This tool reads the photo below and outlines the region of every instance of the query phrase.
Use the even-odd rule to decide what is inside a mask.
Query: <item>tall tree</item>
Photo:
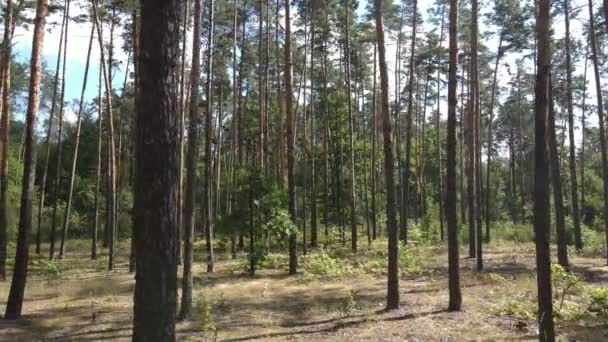
[[[549,93],[548,140],[551,179],[553,190],[556,222],[557,248],[558,263],[565,269],[568,269],[567,240],[565,229],[565,219],[561,181],[560,165],[555,123],[555,109],[552,89],[553,85],[551,78],[549,80]]]
[[[461,309],[462,298],[460,286],[459,261],[458,225],[457,210],[456,151],[456,120],[457,94],[457,65],[458,53],[457,26],[458,0],[450,0],[449,11],[449,63],[448,86],[448,112],[446,153],[447,157],[446,172],[447,170],[446,185],[446,197],[445,208],[447,225],[448,245],[449,298],[449,310],[458,311]]]
[[[64,248],[70,221],[71,209],[74,187],[80,140],[81,135],[82,117],[85,104],[84,98],[87,86],[91,54],[93,42],[95,25],[92,24],[86,59],[84,76],[83,77],[83,83],[79,103],[79,107],[77,115],[76,134],[72,158],[68,196],[66,207],[64,214],[64,219],[62,228],[62,232],[60,248],[60,256],[64,255]]]
[[[570,24],[570,9],[569,0],[563,0],[565,23],[565,40],[566,74],[566,95],[568,115],[569,149],[569,160],[570,182],[572,215],[574,226],[574,230],[575,246],[577,250],[582,249],[582,243],[580,222],[578,200],[578,185],[576,171],[576,147],[574,133],[574,114],[572,82],[572,74],[571,49]]]
[[[394,162],[391,121],[389,109],[388,90],[388,73],[387,69],[385,40],[383,18],[383,0],[374,0],[375,7],[374,10],[376,37],[378,49],[380,75],[381,107],[380,107],[383,123],[384,155],[384,165],[386,189],[386,210],[388,239],[388,271],[387,294],[387,304],[386,309],[391,310],[398,309],[400,305],[398,259],[398,234],[396,218],[394,184]]]
[[[13,30],[14,24],[13,9],[12,0],[7,0],[6,4],[5,23],[3,41],[4,43],[0,52],[1,56],[0,61],[0,109],[1,113],[0,126],[0,229],[0,281],[6,281],[6,265],[7,255],[9,214],[8,191],[8,171],[9,137],[9,127],[10,121],[9,116],[10,98],[9,98],[11,74],[10,73]]]
[[[469,225],[474,221],[475,232],[474,236],[469,236],[470,239],[474,239],[476,243],[475,249],[477,261],[476,265],[478,270],[483,269],[482,248],[482,232],[480,210],[480,186],[481,182],[480,171],[480,107],[479,92],[478,49],[478,15],[479,11],[478,4],[478,0],[471,0],[472,11],[471,16],[472,21],[471,30],[471,89],[471,117],[470,122],[473,133],[473,138],[469,147],[471,152],[470,157],[473,157],[473,170],[469,175],[474,182],[473,189],[473,193],[469,195],[469,203],[472,208]]]
[[[137,263],[134,305],[133,341],[176,341],[175,323],[177,300],[177,228],[176,196],[178,184],[178,169],[179,125],[178,100],[179,44],[182,0],[141,0],[141,22],[138,87],[137,126],[137,164],[135,190],[135,231]]]
[[[39,110],[40,95],[41,61],[42,47],[48,7],[48,0],[38,0],[37,3],[33,34],[32,51],[30,66],[29,95],[26,116],[24,168],[22,186],[21,202],[16,251],[13,275],[5,312],[4,318],[11,320],[19,319],[21,315],[27,277],[29,253],[29,237],[32,221],[32,205],[35,173],[36,155],[36,144],[35,131],[36,117]]]
[[[45,143],[45,154],[43,172],[40,191],[40,200],[38,204],[38,219],[36,237],[36,254],[40,255],[42,214],[46,195],[48,170],[50,161],[50,151],[52,131],[54,121],[54,117],[59,78],[60,67],[62,58],[64,36],[64,32],[67,18],[66,14],[67,6],[64,7],[58,47],[57,58],[53,83],[53,93],[51,103],[51,108],[49,114],[49,120]],[[50,247],[50,251],[54,251],[55,236],[51,232]],[[49,251],[49,257],[52,258],[52,257]],[[64,1],[64,5],[68,2]]]
[[[417,22],[418,15],[417,11],[418,1],[414,0],[413,5],[413,12],[412,34],[410,51],[408,92],[408,103],[406,123],[406,151],[405,164],[402,177],[403,181],[404,193],[402,207],[403,222],[402,231],[402,239],[404,244],[407,244],[408,222],[408,214],[409,216],[408,206],[410,195],[410,188],[409,184],[410,180],[412,139],[413,104],[414,100],[413,96],[414,92],[414,85],[416,65],[415,55],[416,51],[416,44]]]
[[[105,53],[101,28],[102,26],[97,8],[98,4],[97,0],[93,0],[92,6],[93,10],[93,16],[98,38],[101,62],[101,70],[105,93],[105,106],[107,112],[108,140],[107,176],[106,213],[106,226],[108,241],[108,270],[113,270],[115,265],[115,209],[116,196],[115,191],[116,187],[115,166],[115,159],[114,124],[112,101],[111,70],[111,65],[108,65]]]
[[[212,103],[214,70],[213,69],[215,24],[214,19],[214,0],[209,0],[209,19],[207,55],[207,76],[205,85],[206,93],[206,99],[205,128],[205,173],[204,177],[205,205],[205,226],[207,257],[207,272],[214,272],[213,231],[214,227],[213,200],[212,163],[213,159],[212,152],[212,132],[213,128],[212,119],[213,107]]]
[[[351,72],[351,63],[350,59],[351,55],[350,44],[350,15],[351,11],[350,4],[350,0],[346,0],[346,4],[345,13],[346,17],[345,34],[345,61],[344,65],[346,77],[346,91],[348,114],[349,128],[349,153],[350,163],[349,167],[350,173],[350,185],[349,196],[350,214],[351,236],[351,248],[353,252],[357,252],[357,240],[358,234],[355,207],[356,209],[356,177],[355,162],[354,139],[354,120],[352,111]]]
[[[599,127],[601,154],[602,165],[601,169],[603,182],[603,216],[608,219],[608,151],[606,143],[602,90],[601,89],[600,67],[598,63],[598,52],[595,23],[595,20],[592,0],[588,0],[589,16],[589,36],[591,48],[591,56],[594,67],[594,73],[597,102],[597,110],[599,121]],[[608,220],[605,220],[605,235],[606,241],[608,244]],[[606,248],[606,257],[608,261],[608,248]]]
[[[294,145],[295,142],[293,105],[292,74],[293,64],[292,55],[291,20],[290,7],[291,5],[289,0],[284,0],[285,16],[285,44],[284,48],[285,58],[284,72],[285,84],[285,98],[287,142],[287,166],[288,188],[288,202],[290,217],[294,223],[296,220],[295,175],[295,166]],[[297,256],[296,231],[290,233],[289,238],[289,274],[294,275],[297,271],[298,263]]]
[[[202,0],[196,0],[194,10],[193,37],[192,64],[190,75],[190,91],[188,130],[188,153],[186,157],[186,178],[184,204],[184,222],[183,265],[182,288],[180,314],[179,318],[184,319],[189,318],[192,310],[192,298],[193,278],[192,274],[193,252],[193,245],[195,225],[195,185],[199,139],[199,127],[201,120],[198,110],[199,97],[200,69],[201,22],[202,20]]]
[[[550,0],[538,0],[537,5],[536,30],[537,42],[536,65],[535,111],[534,194],[533,208],[536,254],[538,303],[539,341],[555,341],[553,314],[550,253],[549,244],[550,223],[549,192],[549,182],[547,178],[549,161],[547,148],[549,129],[548,125],[549,117],[549,81],[551,54],[550,41]]]

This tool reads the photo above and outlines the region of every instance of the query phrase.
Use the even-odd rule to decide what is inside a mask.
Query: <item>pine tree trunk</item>
[[[549,81],[549,115],[548,119],[549,139],[548,145],[549,147],[550,169],[554,200],[556,221],[557,249],[558,262],[566,271],[569,267],[567,249],[567,241],[565,229],[565,220],[563,198],[562,192],[559,153],[557,147],[555,120],[555,109],[552,89],[553,85],[550,76]]]
[[[417,9],[418,1],[414,0],[413,7],[413,14],[412,35],[410,51],[409,72],[408,95],[408,105],[406,123],[406,150],[405,163],[402,178],[403,176],[403,181],[404,193],[402,206],[403,222],[401,237],[404,244],[407,244],[408,240],[408,216],[409,214],[408,207],[410,196],[410,185],[409,187],[411,169],[412,129],[413,104],[414,100],[413,96],[416,65],[415,57],[416,47],[417,15]]]
[[[449,64],[448,87],[448,106],[447,139],[446,148],[447,160],[446,169],[447,173],[446,182],[446,201],[445,205],[447,226],[448,244],[449,301],[449,310],[458,311],[461,309],[462,298],[460,286],[459,261],[458,222],[457,218],[456,159],[456,130],[457,84],[457,61],[458,57],[457,24],[458,0],[450,0],[449,19]]]
[[[378,235],[377,222],[376,195],[376,173],[377,165],[376,167],[377,149],[377,133],[378,129],[377,124],[377,71],[376,73],[377,65],[377,44],[374,43],[373,79],[372,98],[372,132],[371,137],[372,141],[371,160],[371,205],[372,227],[372,239],[375,241]]]
[[[399,296],[398,248],[399,249],[396,217],[394,185],[394,161],[390,114],[389,110],[388,89],[388,74],[386,60],[386,54],[383,19],[383,0],[375,0],[375,10],[376,38],[378,43],[381,95],[381,113],[383,120],[384,154],[384,163],[386,186],[386,201],[387,228],[389,237],[388,248],[388,263],[387,310],[393,310],[398,309],[400,305]]]
[[[485,223],[486,229],[485,240],[488,244],[490,242],[491,220],[491,191],[492,193],[491,184],[491,161],[493,150],[493,128],[494,110],[496,97],[498,68],[500,64],[500,61],[504,53],[503,50],[503,32],[501,32],[499,38],[499,43],[494,68],[491,92],[490,104],[489,111],[487,151],[486,172],[485,206]]]
[[[316,196],[316,174],[315,170],[316,148],[316,144],[315,135],[316,131],[315,120],[314,84],[314,65],[315,61],[314,57],[315,41],[315,26],[316,4],[313,0],[311,11],[311,42],[310,65],[310,81],[311,85],[310,96],[310,139],[311,173],[310,203],[311,209],[311,247],[314,248],[318,247],[317,209]]]
[[[550,253],[549,244],[550,221],[548,168],[549,163],[547,147],[549,131],[548,123],[549,117],[549,78],[551,57],[550,42],[550,0],[538,0],[538,14],[536,20],[537,47],[538,51],[537,56],[535,100],[535,161],[534,184],[534,225],[536,252],[537,280],[538,292],[538,307],[539,341],[555,341],[553,314]]]
[[[71,210],[76,170],[81,132],[82,116],[84,108],[84,97],[87,85],[90,62],[90,59],[94,34],[94,25],[92,24],[85,66],[85,70],[83,78],[83,82],[79,104],[79,108],[77,116],[76,131],[76,135],[73,154],[72,155],[72,160],[70,178],[70,182],[66,207],[64,214],[64,220],[62,230],[62,236],[60,248],[60,257],[64,254],[65,247],[65,242],[69,225]]]
[[[566,57],[566,90],[568,117],[569,141],[569,160],[570,182],[572,213],[572,217],[574,225],[574,230],[575,248],[578,250],[582,249],[582,243],[578,199],[578,185],[576,171],[576,147],[574,133],[574,111],[573,104],[572,81],[572,67],[570,47],[571,47],[570,28],[570,12],[569,0],[564,0],[565,32],[565,41],[566,47],[565,51]]]
[[[440,62],[440,53],[437,56],[437,104],[435,120],[436,132],[437,157],[438,163],[438,177],[437,181],[438,185],[438,195],[439,214],[440,236],[441,241],[444,241],[445,230],[444,225],[445,208],[444,210],[445,201],[444,203],[444,190],[443,157],[441,143],[441,113],[440,109],[441,103],[441,69],[439,64]],[[438,44],[439,49],[442,45],[444,38],[445,12],[447,3],[442,4],[440,37]]]
[[[478,0],[471,0],[472,10],[471,45],[471,91],[472,99],[471,106],[473,137],[472,143],[470,146],[472,151],[473,165],[472,178],[474,182],[473,189],[473,196],[469,195],[472,199],[473,207],[470,224],[475,220],[474,224],[475,230],[475,249],[477,261],[476,265],[478,271],[483,270],[482,247],[482,236],[480,198],[480,187],[481,183],[480,164],[480,153],[481,149],[480,138],[480,110],[478,60]]]
[[[26,127],[25,150],[21,200],[16,252],[13,275],[6,307],[4,318],[8,320],[20,319],[21,315],[27,277],[29,253],[29,235],[32,223],[32,205],[36,164],[36,143],[35,132],[36,116],[39,110],[42,48],[48,4],[48,0],[38,0],[34,25],[31,61],[30,66],[29,95],[26,116]]]
[[[63,169],[62,165],[63,141],[63,132],[65,97],[66,71],[68,34],[69,22],[70,21],[69,14],[70,0],[67,0],[65,13],[66,17],[63,47],[63,62],[61,80],[61,91],[59,107],[59,113],[58,117],[59,121],[58,134],[57,152],[56,171],[56,177],[53,189],[53,196],[55,200],[53,207],[51,226],[51,244],[50,259],[53,259],[54,251],[55,235],[57,224],[57,216],[59,192]],[[61,247],[59,253],[59,258],[62,259],[63,255]]]
[[[351,86],[350,35],[350,0],[347,0],[345,11],[346,16],[345,35],[345,62],[346,84],[346,91],[349,126],[349,153],[350,163],[349,167],[350,175],[349,203],[350,207],[351,243],[351,248],[353,252],[357,252],[358,231],[356,217],[356,175],[355,162],[354,139],[354,122],[352,110]]]
[[[176,341],[175,323],[177,300],[177,228],[176,197],[178,182],[179,114],[178,107],[179,39],[180,17],[183,2],[179,0],[142,0],[139,66],[137,112],[137,175],[135,187],[135,231],[137,268],[134,298],[133,341]]]
[[[8,238],[9,213],[8,192],[8,171],[9,143],[10,108],[11,64],[12,41],[14,28],[14,21],[12,0],[7,0],[6,4],[5,23],[3,42],[1,53],[0,76],[0,109],[1,113],[0,126],[0,230],[0,281],[6,281],[6,269]]]
[[[41,234],[42,212],[44,207],[44,203],[46,195],[48,170],[50,161],[50,145],[56,102],[59,78],[59,74],[62,57],[64,32],[67,19],[66,13],[67,7],[64,7],[64,10],[59,40],[59,45],[57,55],[57,60],[53,83],[53,92],[51,104],[51,108],[49,112],[49,123],[45,143],[45,158],[41,183],[40,198],[38,209],[38,217],[36,237],[36,254],[41,255]],[[54,251],[54,246],[55,238],[54,233],[51,233],[50,244],[50,250]]]
[[[290,0],[284,0],[285,16],[285,41],[284,45],[285,57],[284,73],[285,83],[286,128],[287,134],[287,166],[288,188],[288,201],[289,211],[292,222],[296,223],[295,183],[294,128],[293,103],[292,78],[292,69],[293,67],[291,43],[292,45],[291,30]],[[289,274],[292,275],[296,274],[298,265],[297,255],[296,234],[294,230],[289,237]]]
[[[207,75],[205,89],[206,87],[206,104],[207,102],[205,117],[206,119],[205,124],[206,128],[205,137],[205,178],[204,185],[206,199],[205,202],[205,232],[207,256],[207,272],[214,272],[214,266],[213,235],[213,226],[214,222],[213,207],[212,164],[212,110],[213,80],[214,74],[213,70],[214,46],[214,1],[210,0],[209,5],[209,25],[207,55]]]
[[[589,0],[589,15],[590,19],[589,23],[590,27],[590,32],[589,30],[593,66],[594,64],[594,74],[596,90],[597,104],[597,111],[599,120],[600,140],[602,167],[603,191],[603,217],[608,219],[608,155],[606,143],[603,103],[601,85],[600,71],[598,63],[598,54],[597,41],[595,33],[595,22],[593,10],[593,5],[591,0]],[[605,219],[605,235],[607,246],[608,244],[608,220]],[[608,248],[606,248],[606,258],[608,263]]]
[[[199,127],[201,120],[198,110],[199,99],[200,65],[200,58],[202,7],[202,0],[196,0],[194,9],[193,42],[192,59],[190,75],[190,94],[188,128],[188,152],[186,158],[186,172],[184,201],[184,220],[183,267],[181,305],[179,317],[181,320],[189,318],[192,313],[192,301],[193,279],[192,271],[193,259],[193,248],[195,224],[195,216],[194,212],[195,204],[195,185],[199,139]]]
[[[108,161],[107,176],[108,182],[107,205],[106,210],[107,214],[106,229],[108,233],[108,245],[109,251],[108,266],[108,270],[114,270],[115,244],[115,207],[116,198],[115,191],[116,187],[115,178],[115,158],[114,129],[112,101],[112,88],[110,79],[111,73],[107,65],[101,31],[101,25],[97,10],[97,0],[93,0],[93,15],[97,31],[100,50],[101,64],[102,73],[104,85],[107,115],[107,124],[109,133],[108,142]]]
[[[92,236],[91,253],[91,259],[96,260],[97,258],[97,247],[98,233],[100,221],[99,217],[100,205],[100,191],[102,172],[101,174],[102,166],[102,138],[103,116],[102,84],[102,72],[101,68],[99,72],[98,91],[98,117],[97,128],[98,132],[97,143],[97,152],[96,175],[96,181],[94,201],[94,223]]]

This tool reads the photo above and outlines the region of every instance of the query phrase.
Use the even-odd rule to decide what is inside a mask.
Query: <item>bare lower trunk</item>
[[[32,222],[32,205],[35,173],[36,155],[36,147],[35,128],[36,118],[39,108],[39,95],[40,89],[42,44],[44,37],[45,18],[47,13],[48,5],[48,0],[38,0],[34,26],[31,61],[30,66],[29,95],[26,116],[26,133],[21,202],[17,241],[13,275],[6,307],[4,318],[8,320],[15,320],[21,318],[22,307],[27,277],[29,253],[29,246],[28,239]]]

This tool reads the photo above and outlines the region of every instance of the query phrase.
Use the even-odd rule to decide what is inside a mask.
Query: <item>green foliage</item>
[[[335,276],[340,275],[348,271],[348,267],[339,259],[334,258],[324,251],[321,251],[308,254],[302,257],[302,266],[306,273],[323,276]]]
[[[352,290],[350,290],[346,296],[340,301],[339,307],[339,311],[341,315],[341,316],[345,317],[350,315],[359,309],[358,302],[357,304],[356,297],[356,291]]]
[[[603,287],[592,290],[590,296],[591,300],[591,303],[589,307],[589,311],[597,314],[607,316],[608,314],[608,288]]]
[[[210,302],[204,298],[201,297],[196,300],[195,309],[195,316],[198,323],[199,328],[203,334],[210,334],[217,335],[217,329],[213,314],[213,308]]]
[[[414,250],[410,248],[401,248],[399,252],[399,268],[402,273],[416,273],[420,271],[420,265],[419,260]]]

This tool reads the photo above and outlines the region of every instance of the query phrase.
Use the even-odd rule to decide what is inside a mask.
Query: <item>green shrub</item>
[[[209,333],[217,334],[217,330],[213,315],[213,310],[212,306],[210,302],[204,298],[199,298],[196,300],[195,311],[195,317],[198,323],[199,327],[204,334]]]
[[[317,275],[326,276],[334,276],[339,275],[344,273],[348,270],[348,266],[341,262],[341,260],[334,258],[328,254],[324,251],[314,252],[303,257],[302,266],[306,273]]]
[[[598,288],[591,291],[590,297],[591,299],[591,303],[589,307],[589,311],[597,314],[604,315],[608,315],[608,288],[602,287],[603,288]]]
[[[420,264],[417,256],[414,250],[410,248],[401,248],[399,252],[399,266],[400,272],[405,273],[416,273],[420,271]]]

